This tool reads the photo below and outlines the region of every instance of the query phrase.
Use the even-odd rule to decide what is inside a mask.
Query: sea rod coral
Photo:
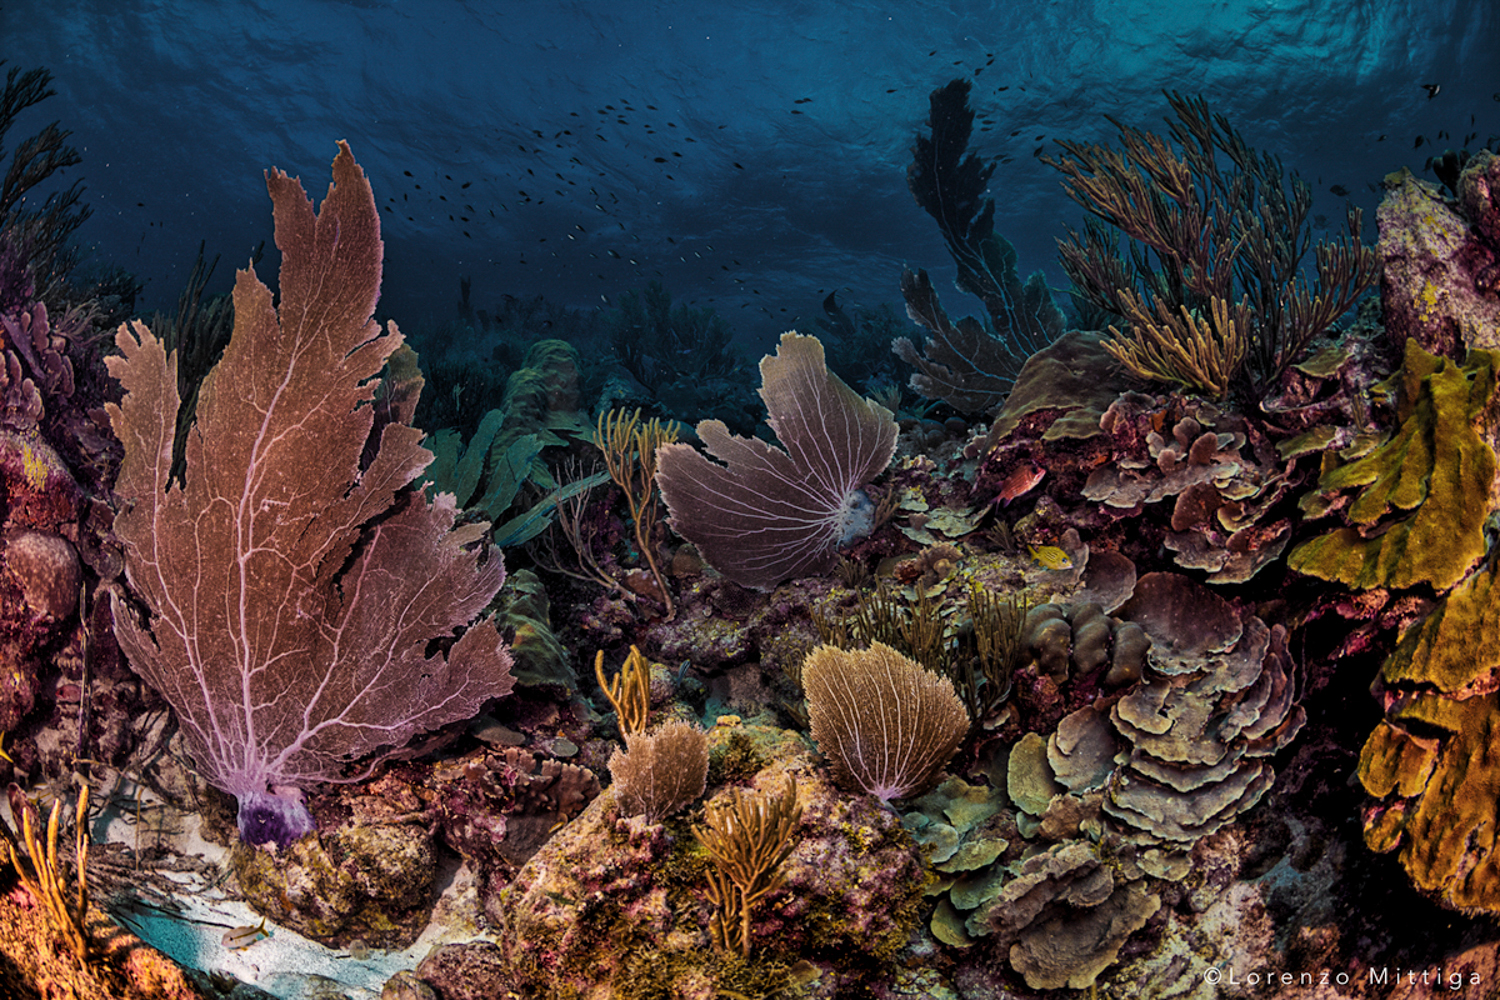
[[[416,733],[470,716],[487,700],[511,690],[510,656],[492,622],[473,622],[504,582],[504,565],[493,551],[479,565],[471,548],[485,526],[453,527],[457,511],[449,494],[430,502],[408,487],[432,458],[409,421],[416,393],[390,390],[377,397],[377,377],[404,342],[394,323],[383,330],[371,319],[378,294],[383,249],[374,197],[347,145],[340,142],[329,193],[317,215],[298,181],[274,169],[266,174],[283,261],[279,312],[268,289],[248,268],[237,273],[234,332],[221,362],[204,380],[186,447],[186,485],[172,485],[169,475],[179,406],[175,359],[142,323],[121,327],[109,368],[127,393],[108,413],[126,452],[115,489],[127,501],[114,526],[126,552],[129,587],[150,612],[143,620],[118,591],[115,612],[119,642],[132,664],[172,705],[203,776],[239,799],[239,833],[248,842],[289,844],[314,827],[297,787],[310,782],[341,780],[345,763],[403,746]]]

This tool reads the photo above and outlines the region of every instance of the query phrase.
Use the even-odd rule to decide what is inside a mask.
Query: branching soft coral
[[[907,337],[898,338],[892,345],[897,356],[919,369],[910,382],[923,397],[941,399],[964,412],[983,412],[1001,405],[1027,358],[1048,345],[1062,332],[1062,318],[1039,272],[1023,283],[1018,274],[1016,250],[993,229],[994,200],[984,194],[996,165],[967,150],[975,114],[968,104],[971,82],[957,79],[930,94],[929,136],[917,135],[908,172],[908,185],[919,205],[937,222],[958,270],[957,286],[983,300],[989,323],[967,317],[952,323],[943,311],[925,271],[905,271],[901,285],[910,318],[928,330],[921,354]]]
[[[1061,142],[1067,156],[1042,160],[1065,174],[1065,191],[1093,216],[1082,233],[1074,231],[1061,245],[1061,262],[1083,300],[1125,321],[1107,347],[1133,374],[1222,398],[1239,386],[1258,396],[1379,277],[1375,252],[1359,243],[1361,211],[1350,208],[1345,236],[1311,244],[1311,189],[1294,175],[1288,188],[1279,159],[1251,148],[1223,115],[1211,115],[1203,98],[1166,95],[1178,120],[1170,123],[1171,140],[1109,119],[1119,130],[1123,151],[1089,143]],[[1310,283],[1302,265],[1310,249],[1314,255],[1314,277]],[[1130,241],[1128,264],[1118,249],[1120,232]]]

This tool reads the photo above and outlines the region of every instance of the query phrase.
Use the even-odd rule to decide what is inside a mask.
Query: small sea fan
[[[706,732],[681,720],[672,720],[650,733],[625,732],[626,749],[615,752],[608,764],[623,812],[632,815],[644,815],[649,823],[657,823],[700,798],[705,791],[709,752]]]
[[[970,719],[949,678],[937,676],[883,643],[873,642],[868,649],[847,651],[826,644],[817,648],[804,661],[802,673],[812,737],[827,760],[839,786],[868,793],[883,802],[917,796],[931,787],[968,732]]]
[[[705,560],[727,578],[746,587],[766,590],[787,579],[827,572],[832,568],[838,548],[866,535],[874,528],[874,506],[861,488],[886,467],[894,452],[897,429],[890,410],[857,394],[826,368],[823,347],[816,337],[784,333],[776,355],[761,359],[762,395],[768,410],[768,421],[785,450],[758,439],[733,436],[722,421],[706,420],[695,428],[708,453],[726,464],[719,465],[684,443],[659,447],[657,481],[677,532],[695,544]]]

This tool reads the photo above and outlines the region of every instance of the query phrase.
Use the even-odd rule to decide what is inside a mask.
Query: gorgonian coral
[[[685,443],[664,444],[657,451],[657,481],[677,532],[695,544],[706,561],[726,577],[743,586],[766,590],[786,579],[827,572],[832,568],[838,548],[870,533],[874,526],[874,507],[862,488],[886,467],[894,452],[897,428],[889,409],[859,396],[826,368],[823,348],[817,338],[792,332],[783,334],[777,354],[762,359],[760,393],[768,409],[768,421],[784,448],[731,434],[721,420],[703,421],[695,428],[709,455],[726,463],[718,465]]]
[[[373,322],[383,251],[373,193],[346,145],[341,143],[329,193],[317,215],[299,182],[276,170],[267,174],[282,259],[280,307],[250,269],[238,272],[234,330],[222,360],[204,379],[186,449],[185,485],[175,485],[170,474],[179,405],[176,359],[142,323],[122,326],[115,340],[122,354],[106,362],[127,393],[107,411],[126,452],[115,489],[126,502],[114,525],[126,554],[129,585],[150,612],[144,619],[115,595],[117,640],[135,668],[173,705],[197,766],[210,782],[239,798],[241,836],[249,843],[290,843],[314,827],[296,787],[309,782],[340,779],[346,762],[400,748],[416,733],[468,717],[512,686],[509,653],[491,621],[474,622],[504,581],[504,567],[495,551],[481,565],[472,549],[486,526],[453,527],[457,513],[451,494],[430,503],[409,487],[431,458],[409,421],[415,395],[376,395],[377,377],[403,343],[399,331]]]

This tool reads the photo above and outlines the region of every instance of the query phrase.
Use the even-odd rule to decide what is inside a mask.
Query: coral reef
[[[1100,419],[1100,427],[1111,440],[1111,460],[1090,473],[1081,491],[1085,498],[1102,503],[1104,511],[1116,517],[1137,518],[1147,504],[1171,502],[1170,518],[1164,518],[1162,544],[1174,553],[1174,561],[1183,568],[1208,571],[1207,580],[1214,583],[1243,583],[1279,559],[1293,532],[1288,503],[1282,502],[1302,480],[1294,462],[1279,456],[1258,426],[1201,400],[1172,397],[1161,399],[1128,392],[1117,399]]]
[[[1424,621],[1406,631],[1395,651],[1383,664],[1376,686],[1386,714],[1365,744],[1359,760],[1359,779],[1376,801],[1364,811],[1365,840],[1375,851],[1399,851],[1400,861],[1418,888],[1451,907],[1468,912],[1500,913],[1500,846],[1496,842],[1493,818],[1500,803],[1500,779],[1491,753],[1500,706],[1494,680],[1500,673],[1499,637],[1500,598],[1493,569],[1472,575],[1449,594]]]
[[[297,785],[342,778],[344,764],[382,749],[391,753],[417,733],[474,715],[486,701],[510,692],[510,658],[491,621],[474,622],[504,581],[504,566],[495,554],[481,567],[467,547],[481,538],[483,527],[455,529],[452,499],[429,504],[402,492],[429,459],[416,430],[405,425],[416,399],[375,407],[375,378],[401,345],[399,330],[381,331],[371,318],[380,282],[382,247],[373,193],[346,145],[341,145],[329,194],[317,215],[299,182],[276,170],[267,175],[283,258],[280,307],[251,271],[240,271],[235,293],[235,331],[220,363],[201,385],[196,428],[186,447],[187,484],[170,488],[170,456],[180,402],[175,372],[160,342],[141,324],[120,328],[109,367],[127,393],[108,413],[126,451],[116,488],[131,504],[116,517],[115,531],[126,549],[129,587],[151,613],[142,620],[122,590],[115,593],[116,635],[134,667],[173,704],[199,766],[217,786],[239,798],[241,835],[250,842],[288,845],[314,827]],[[463,635],[436,654],[428,644],[462,627]]]
[[[58,172],[83,161],[75,148],[64,143],[71,133],[54,122],[15,146],[0,185],[0,231],[4,231],[7,242],[24,256],[23,267],[30,280],[37,282],[42,297],[54,302],[63,281],[79,259],[80,248],[70,245],[70,236],[90,217],[91,209],[81,203],[82,187],[78,180],[64,190],[51,192],[39,205],[28,204],[28,192]],[[12,66],[0,91],[0,157],[4,154],[3,141],[19,114],[56,93],[50,87],[51,73],[42,67],[24,71]],[[25,303],[0,301],[0,314]]]
[[[1485,148],[1467,160],[1457,178],[1455,198],[1446,200],[1438,189],[1403,169],[1385,177],[1385,193],[1377,214],[1382,265],[1381,294],[1387,335],[1398,346],[1413,338],[1428,352],[1458,358],[1468,349],[1500,349],[1500,300],[1495,293],[1500,287],[1500,202],[1494,193],[1500,189],[1500,158]]]
[[[800,960],[820,968],[828,988],[853,987],[874,970],[884,968],[906,942],[915,921],[923,878],[912,848],[893,815],[848,799],[816,772],[807,744],[795,734],[758,727],[730,726],[710,731],[711,744],[719,754],[737,732],[764,749],[756,755],[768,762],[751,780],[763,794],[780,792],[794,775],[799,815],[794,846],[780,863],[781,884],[759,898],[747,927],[752,959],[710,946],[711,899],[707,889],[709,860],[680,818],[654,825],[641,816],[623,816],[613,790],[608,790],[549,841],[486,906],[501,934],[498,944],[449,945],[419,966],[419,975],[431,982],[453,982],[454,968],[479,964],[487,982],[499,980],[524,997],[570,998],[592,996],[602,987],[621,997],[658,996],[674,990],[711,995],[716,988],[765,997],[793,982],[792,965]]]

